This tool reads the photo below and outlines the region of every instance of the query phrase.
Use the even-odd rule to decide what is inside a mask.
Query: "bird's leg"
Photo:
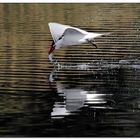
[[[94,40],[93,41],[89,40],[86,40],[95,47],[97,48],[97,46]]]

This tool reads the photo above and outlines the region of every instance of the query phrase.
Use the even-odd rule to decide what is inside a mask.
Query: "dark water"
[[[3,137],[121,137],[135,137],[140,136],[140,94],[139,81],[140,61],[139,59],[140,53],[139,49],[140,45],[140,4],[0,4],[0,136]],[[48,27],[48,22],[56,22],[70,25],[93,32],[111,32],[111,34],[103,37],[97,38],[96,41],[98,48],[94,48],[87,44],[59,49],[54,55],[59,64],[53,65],[48,59],[48,52],[52,39]]]

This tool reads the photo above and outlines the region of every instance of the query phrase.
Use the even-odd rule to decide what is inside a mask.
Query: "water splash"
[[[113,69],[118,68],[118,69],[122,67],[123,68],[129,68],[140,69],[140,64],[139,60],[121,60],[119,61],[118,61],[114,62],[116,61],[111,62],[105,61],[97,61],[89,63],[77,64],[68,64],[62,65],[56,61],[52,63],[55,65],[56,69],[66,69],[70,70],[68,69],[72,70],[70,69],[81,70],[102,70]]]
[[[54,61],[52,53],[48,56],[48,57],[51,63],[52,62]]]
[[[82,87],[75,85],[77,87],[70,87],[72,86],[66,87],[65,88],[65,84],[60,83],[59,80],[56,80],[56,89],[59,96],[60,97],[61,96],[63,100],[55,102],[52,113],[51,112],[51,117],[57,119],[63,118],[68,115],[72,115],[79,112],[81,108],[85,107],[89,108],[98,109],[115,109],[114,106],[116,103],[112,97],[114,95],[104,92],[104,90],[99,90],[101,89],[96,88],[96,86],[91,88],[92,89],[91,91],[88,84],[88,88],[84,88],[84,90]],[[100,70],[104,71],[106,74],[111,68],[111,70],[123,68],[126,69],[138,70],[140,69],[140,65],[139,60],[135,59],[136,60],[128,60],[110,61],[96,61],[89,63],[76,64],[72,64],[68,65],[69,64],[62,65],[57,62],[54,68],[54,70],[50,75],[50,81],[54,81],[58,71],[61,70],[79,70],[79,72],[82,71],[90,71],[88,72],[96,71],[100,73],[102,71],[98,71]]]

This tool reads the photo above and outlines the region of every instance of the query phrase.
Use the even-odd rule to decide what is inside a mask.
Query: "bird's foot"
[[[97,45],[96,44],[92,42],[92,44],[96,49],[97,47]]]
[[[97,48],[97,46],[95,42],[96,41],[86,40],[91,44],[93,44],[91,45]]]

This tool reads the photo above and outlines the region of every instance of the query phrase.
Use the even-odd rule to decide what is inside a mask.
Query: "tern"
[[[100,34],[102,33],[98,33],[88,32],[84,30],[74,27],[67,25],[60,24],[58,23],[51,22],[49,23],[48,24],[53,40],[51,46],[51,47],[48,54],[49,54],[49,56],[52,54],[55,49],[59,49],[61,47],[76,45],[79,45],[85,43],[89,43],[93,45],[93,46],[97,48],[97,46],[94,39],[95,38],[106,34],[107,33]]]

